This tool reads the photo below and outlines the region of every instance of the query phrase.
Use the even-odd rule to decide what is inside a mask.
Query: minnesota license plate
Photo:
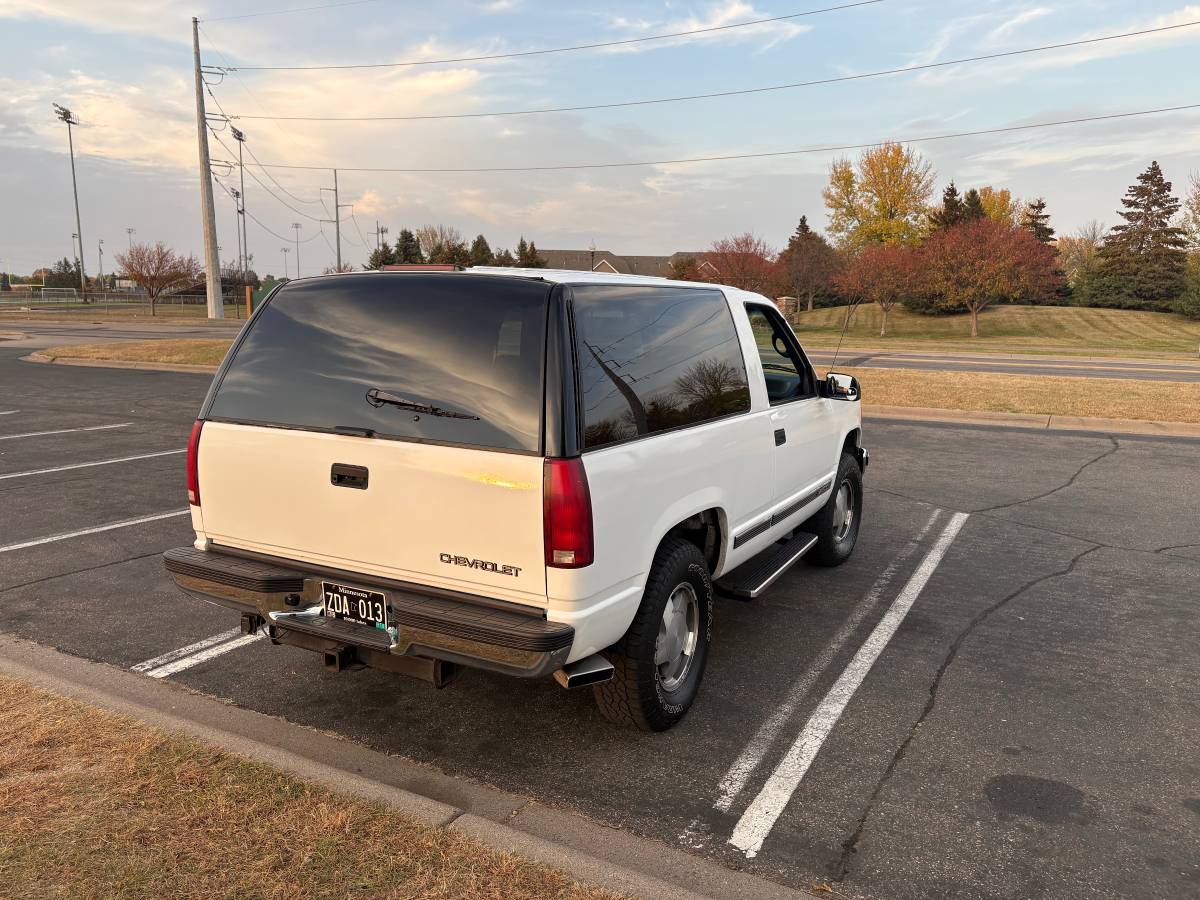
[[[337,583],[322,581],[322,603],[325,615],[343,620],[385,629],[387,628],[387,605],[386,596],[380,592],[367,590]]]

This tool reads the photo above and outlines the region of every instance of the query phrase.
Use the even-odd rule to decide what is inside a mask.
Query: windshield
[[[346,431],[529,452],[540,452],[543,357],[548,284],[516,278],[441,274],[367,274],[299,281],[281,288],[252,322],[218,386],[207,413],[210,418],[248,423]],[[380,395],[405,399],[409,405],[377,402]]]

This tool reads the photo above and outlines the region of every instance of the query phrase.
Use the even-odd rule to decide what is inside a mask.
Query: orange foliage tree
[[[767,292],[776,278],[775,265],[776,251],[759,238],[749,232],[736,236],[715,241],[711,249],[704,254],[704,260],[711,264],[712,270],[705,267],[702,274],[705,279],[740,289],[761,293]]]
[[[840,292],[852,300],[879,304],[882,315],[880,336],[885,338],[889,313],[897,306],[923,290],[923,276],[919,251],[906,246],[890,244],[875,244],[863,248],[835,278],[835,284]]]
[[[932,235],[919,253],[925,289],[934,297],[937,308],[946,311],[966,310],[971,316],[973,337],[979,337],[978,318],[980,312],[995,302],[1020,301],[1036,302],[1051,296],[1061,286],[1062,276],[1057,270],[1054,250],[1038,241],[1025,229],[987,218],[965,223]]]
[[[200,277],[202,269],[195,257],[178,254],[160,241],[153,245],[145,244],[132,245],[127,252],[115,254],[115,258],[129,279],[145,290],[151,305],[151,314],[156,315],[156,301],[161,295],[179,290],[192,284]]]

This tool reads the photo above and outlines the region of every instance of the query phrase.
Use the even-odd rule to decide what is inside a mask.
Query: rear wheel
[[[818,565],[829,567],[841,565],[851,556],[856,543],[861,523],[863,503],[862,484],[862,472],[858,461],[849,454],[842,454],[832,492],[824,507],[801,528],[818,536],[818,545],[805,557]]]
[[[694,544],[671,537],[659,547],[639,610],[624,637],[606,653],[615,668],[613,680],[593,687],[602,714],[611,721],[655,732],[669,729],[683,718],[694,700],[703,677],[711,637],[712,583],[704,556]]]

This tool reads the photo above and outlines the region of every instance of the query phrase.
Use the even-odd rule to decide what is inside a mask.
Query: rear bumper
[[[380,668],[406,670],[400,660],[433,659],[530,678],[548,675],[566,663],[575,636],[572,626],[546,621],[540,611],[486,598],[443,592],[335,570],[319,570],[289,560],[248,556],[221,549],[202,551],[183,546],[163,554],[166,569],[186,593],[264,620],[272,640],[326,653],[352,648],[361,662]],[[384,592],[388,603],[389,631],[325,617],[320,610],[321,579],[326,578]]]

